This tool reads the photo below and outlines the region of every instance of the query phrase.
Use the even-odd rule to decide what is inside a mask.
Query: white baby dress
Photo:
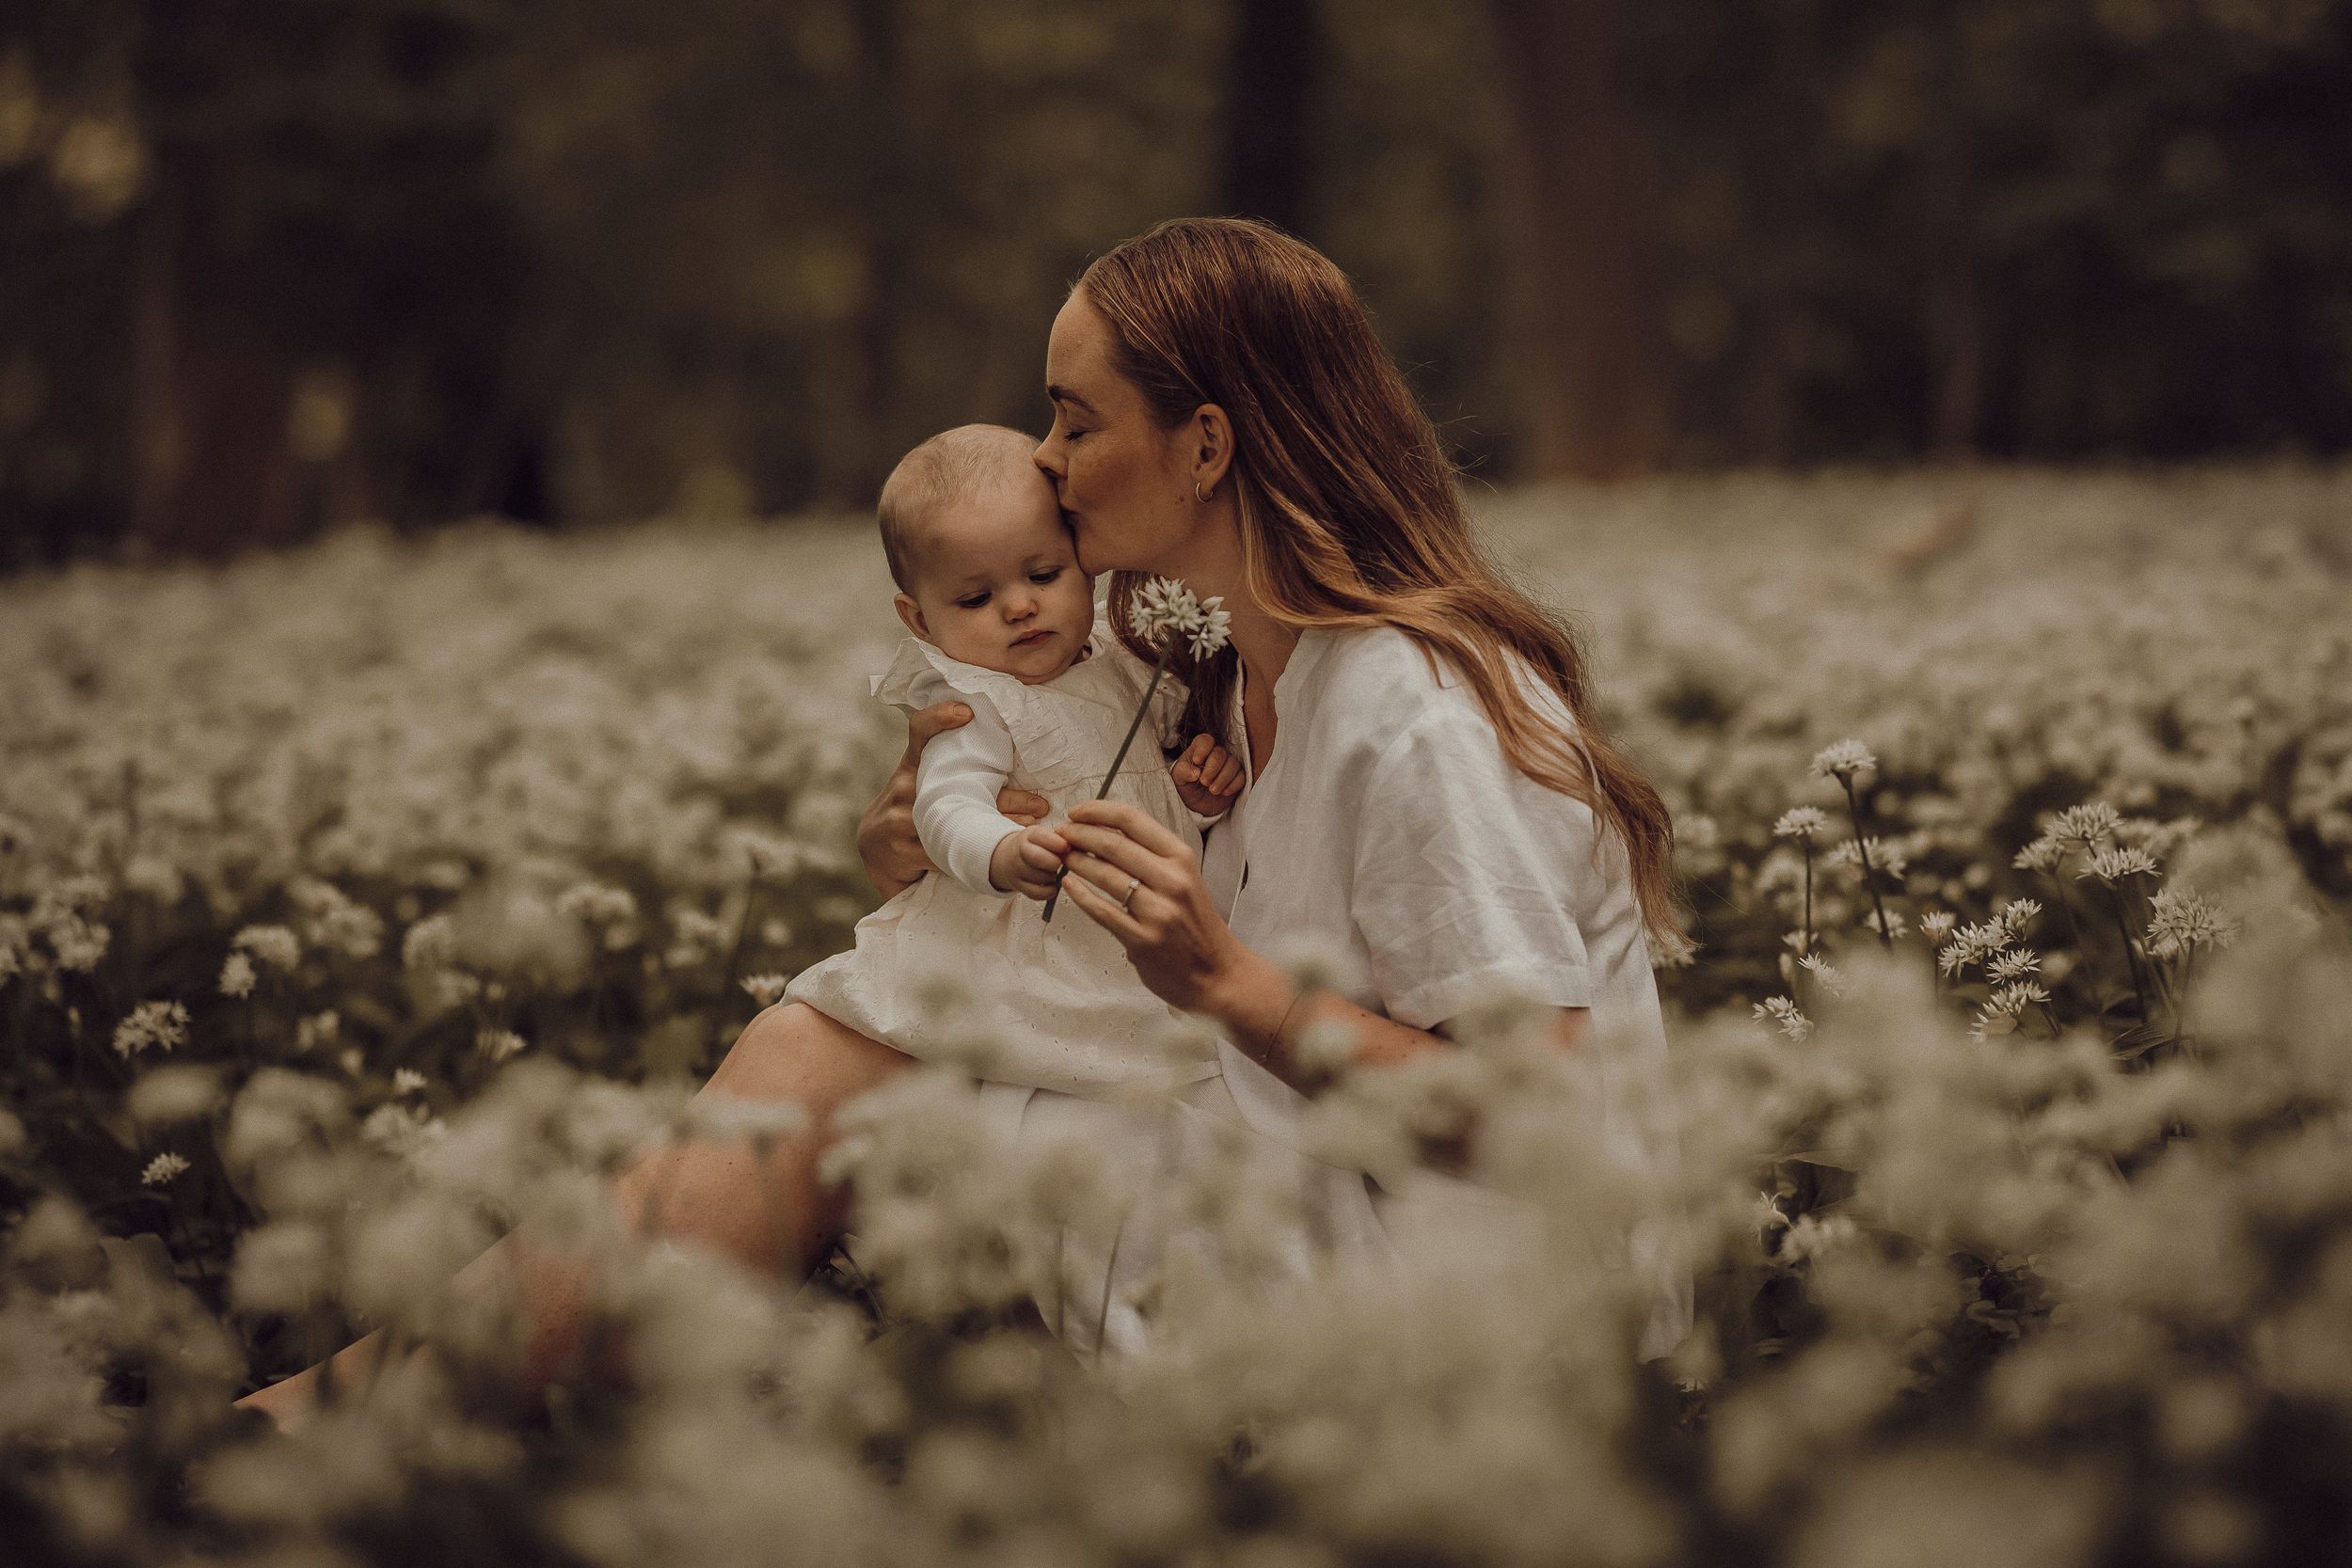
[[[1097,619],[1087,656],[1054,679],[1036,685],[952,657],[911,637],[872,688],[876,698],[909,710],[960,699],[975,709],[967,731],[947,731],[924,751],[914,814],[928,851],[944,873],[926,876],[857,923],[853,946],[801,973],[786,995],[919,1059],[955,1062],[984,1081],[1093,1099],[1172,1089],[1217,1071],[1213,1043],[1144,987],[1117,939],[1063,898],[1049,924],[1038,901],[987,885],[986,851],[1020,824],[993,814],[993,783],[983,791],[989,806],[948,815],[942,798],[955,753],[1010,735],[1009,784],[1046,797],[1058,822],[1072,804],[1094,797],[1153,673]],[[1177,794],[1161,744],[1183,708],[1184,687],[1163,675],[1145,731],[1136,736],[1108,796],[1141,807],[1197,850],[1199,822]]]

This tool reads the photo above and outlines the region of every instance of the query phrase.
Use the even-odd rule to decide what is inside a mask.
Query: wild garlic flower
[[[1950,933],[1956,923],[1956,917],[1951,911],[1935,911],[1921,916],[1919,927],[1922,935],[1931,942],[1940,943]]]
[[[1842,784],[1876,769],[1877,762],[1870,751],[1860,740],[1849,738],[1835,743],[1818,752],[1812,760],[1810,769],[1814,776],[1836,779]]]
[[[1992,956],[1986,965],[1987,978],[1997,985],[2020,981],[2039,972],[2041,965],[2040,956],[2031,950],[2021,948],[2002,951]]]
[[[256,986],[257,974],[250,954],[239,949],[230,953],[225,961],[218,981],[218,989],[222,994],[235,998],[243,998],[250,995]]]
[[[298,965],[300,951],[299,941],[292,929],[281,925],[256,925],[244,927],[233,937],[231,945],[234,950],[250,954],[256,960],[282,972],[291,972]]]
[[[2076,879],[2093,878],[2111,888],[2132,875],[2158,875],[2159,867],[2153,856],[2142,848],[2108,847],[2093,849],[2084,867],[2076,872]]]
[[[741,987],[763,1008],[774,1006],[783,996],[789,982],[789,976],[775,973],[746,976],[740,982]]]
[[[167,1151],[154,1156],[143,1169],[140,1180],[143,1185],[151,1186],[165,1185],[190,1168],[190,1164],[186,1158],[175,1152]]]
[[[112,1039],[113,1048],[125,1059],[151,1046],[167,1051],[185,1041],[191,1020],[184,1005],[177,1001],[150,1001],[141,1004],[118,1024]]]
[[[1817,954],[1806,954],[1796,960],[1799,967],[1813,975],[1826,993],[1833,998],[1843,996],[1845,990],[1844,974]]]
[[[411,1069],[403,1068],[395,1070],[392,1076],[392,1087],[395,1094],[402,1095],[421,1093],[427,1087],[428,1081],[423,1073]]]
[[[301,1018],[297,1023],[295,1048],[298,1053],[307,1053],[335,1042],[340,1031],[340,1015],[334,1008]]]
[[[2100,843],[2113,835],[2122,819],[2115,808],[2104,801],[2068,807],[2055,816],[2045,826],[2046,835],[2057,840],[2070,842],[2088,847]]]
[[[2067,846],[2055,836],[2044,834],[2020,849],[2012,859],[2012,866],[2016,869],[2048,873],[2056,870],[2067,854]]]
[[[1900,911],[1883,911],[1874,909],[1863,912],[1861,919],[1865,927],[1876,934],[1881,934],[1890,941],[1904,936],[1908,929],[1907,919]],[[1883,911],[1884,920],[1884,930],[1881,930],[1881,915]]]
[[[527,1041],[517,1032],[501,1029],[485,1029],[477,1033],[475,1041],[477,1052],[493,1063],[503,1062],[527,1048]]]
[[[1178,580],[1154,577],[1137,589],[1130,609],[1130,624],[1136,634],[1156,648],[1168,646],[1171,635],[1184,639],[1196,658],[1206,658],[1224,647],[1230,640],[1230,613],[1221,608],[1221,595],[1200,601]]]
[[[1827,815],[1816,807],[1801,806],[1785,811],[1775,821],[1772,830],[1774,837],[1792,837],[1809,843],[1816,834],[1826,831],[1829,825]]]
[[[1995,918],[2013,939],[2021,935],[2041,913],[2042,907],[2037,900],[2030,898],[2019,898],[2010,901],[1997,912]]]
[[[1939,968],[1947,977],[1971,964],[1981,962],[2011,944],[2011,938],[2003,922],[1996,919],[1968,925],[1959,929],[1951,941],[1939,954]]]
[[[1874,835],[1859,841],[1850,838],[1841,841],[1828,852],[1825,862],[1833,866],[1860,868],[1865,847],[1872,872],[1899,877],[1908,868],[1908,856],[1905,850]]]
[[[2174,958],[2202,948],[2226,948],[2233,941],[2237,931],[2237,921],[2191,889],[2168,887],[2153,895],[2148,930],[2150,950],[2162,958]]]
[[[1753,1006],[1753,1016],[1759,1022],[1772,1023],[1787,1037],[1795,1041],[1804,1041],[1812,1034],[1814,1025],[1790,998],[1777,995]]]
[[[403,965],[410,969],[425,969],[444,966],[455,958],[457,944],[455,926],[453,917],[444,912],[418,921],[405,933],[402,945]]]

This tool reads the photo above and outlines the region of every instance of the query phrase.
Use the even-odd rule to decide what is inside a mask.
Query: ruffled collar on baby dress
[[[961,693],[988,697],[1009,720],[1012,709],[1025,705],[1031,688],[1016,676],[953,658],[930,642],[914,637],[903,639],[889,667],[871,680],[870,694],[880,701],[902,706],[921,705],[917,692],[929,673],[935,673]],[[1080,665],[1103,657],[1114,639],[1107,618],[1098,610]],[[1066,679],[1070,670],[1055,680]]]

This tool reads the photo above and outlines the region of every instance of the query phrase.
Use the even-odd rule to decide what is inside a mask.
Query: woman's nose
[[[1049,436],[1038,445],[1033,453],[1032,460],[1036,467],[1057,483],[1062,476],[1059,452],[1053,436]]]

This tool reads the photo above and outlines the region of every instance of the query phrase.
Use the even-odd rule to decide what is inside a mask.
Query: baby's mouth
[[[1033,646],[1055,635],[1051,630],[1040,629],[1026,634],[1015,640],[1012,646],[1017,647]]]

